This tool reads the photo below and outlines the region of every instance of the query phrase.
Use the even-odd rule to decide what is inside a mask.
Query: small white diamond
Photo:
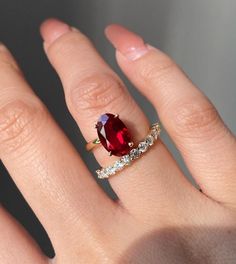
[[[154,137],[152,135],[148,135],[146,138],[145,142],[150,146],[153,145],[154,141]]]
[[[123,161],[125,165],[131,164],[130,163],[131,160],[129,155],[126,155],[121,158],[122,163]]]
[[[109,169],[110,168],[103,168],[102,170],[103,178],[108,178],[110,174]]]
[[[145,142],[140,142],[138,146],[138,150],[143,153],[144,152],[147,150],[148,146],[149,145]]]
[[[131,160],[133,160],[139,157],[140,153],[138,149],[136,148],[132,149],[130,152],[130,156]]]
[[[152,124],[152,128],[151,126],[152,130],[158,130],[159,132],[160,128],[160,124],[159,123],[156,123]]]
[[[101,171],[100,170],[96,170],[96,172],[98,176],[98,178],[102,177],[99,175],[101,175]]]
[[[103,179],[108,177],[108,176],[103,169],[99,170],[96,170],[96,172],[98,176],[98,178]]]
[[[126,165],[120,160],[119,160],[115,162],[114,167],[116,170],[120,170]]]
[[[111,175],[115,174],[116,170],[116,168],[112,166],[110,166],[104,169],[105,172],[108,176]]]
[[[155,140],[157,140],[159,135],[159,131],[154,129],[151,131],[151,134]]]

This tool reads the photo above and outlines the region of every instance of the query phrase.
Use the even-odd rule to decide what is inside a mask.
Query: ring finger
[[[117,76],[107,65],[97,53],[94,48],[86,37],[78,31],[59,21],[52,19],[43,23],[41,27],[41,31],[44,41],[44,45],[47,56],[61,78],[64,87],[66,100],[70,111],[81,129],[83,134],[88,141],[93,140],[96,134],[93,128],[98,117],[105,112],[118,113],[122,119],[127,123],[134,138],[138,141],[142,139],[147,133],[149,129],[149,124],[146,117],[130,95],[120,79]],[[140,161],[133,164],[130,168],[126,170],[126,175],[119,175],[119,177],[112,177],[110,181],[123,204],[130,208],[140,208],[140,202],[146,206],[154,207],[150,203],[150,197],[156,196],[163,197],[163,202],[171,203],[176,201],[176,195],[180,198],[184,190],[188,191],[191,188],[183,188],[183,185],[188,186],[187,182],[180,171],[175,162],[163,144],[159,141]],[[99,148],[95,151],[95,155],[99,163],[103,166],[109,165],[112,159],[107,154],[104,149]],[[165,198],[169,195],[169,199]]]
[[[113,212],[117,207],[104,193],[97,185],[92,178],[89,172],[73,147],[51,117],[41,101],[36,96],[25,81],[21,72],[13,57],[5,46],[0,45],[0,158],[16,184],[35,213],[47,231],[59,258],[69,247],[64,248],[72,238],[81,240],[89,238],[88,231],[94,222],[94,217],[96,216],[97,229],[107,221],[110,221]],[[104,207],[102,211],[99,205],[101,203]],[[95,227],[92,232],[95,233]]]

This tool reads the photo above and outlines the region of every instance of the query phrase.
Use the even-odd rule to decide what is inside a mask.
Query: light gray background
[[[236,1],[230,0],[109,0],[42,0],[38,1],[30,0],[0,0],[0,39],[7,44],[19,62],[28,80],[36,92],[46,104],[58,122],[73,142],[93,172],[97,165],[92,156],[85,152],[84,141],[80,134],[78,129],[66,109],[61,84],[48,62],[43,52],[41,39],[38,30],[39,25],[43,19],[52,16],[58,17],[79,28],[84,32],[94,41],[95,45],[112,67],[119,72],[114,59],[114,50],[103,35],[103,28],[110,23],[120,23],[142,35],[147,42],[158,47],[166,52],[178,62],[193,81],[197,85],[206,93],[215,104],[224,120],[232,130],[236,132],[235,114],[236,110],[236,70]],[[34,227],[28,227],[33,223],[27,224],[27,214],[23,215],[21,211],[17,211],[20,206],[14,206],[20,198],[16,198],[13,185],[4,168],[2,168],[3,182],[0,187],[1,199],[12,212],[32,231]],[[131,92],[146,112],[151,121],[156,121],[155,112],[146,100],[126,81]],[[179,155],[164,132],[162,137],[185,171],[186,171]],[[38,239],[40,242],[40,236],[35,235]]]

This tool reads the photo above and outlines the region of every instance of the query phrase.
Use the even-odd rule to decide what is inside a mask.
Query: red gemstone
[[[108,151],[113,155],[118,156],[122,156],[128,154],[131,148],[129,145],[130,142],[132,142],[130,134],[127,128],[117,115],[109,114],[111,113],[106,113],[101,116],[98,121],[96,125],[98,136],[101,143],[107,151]]]

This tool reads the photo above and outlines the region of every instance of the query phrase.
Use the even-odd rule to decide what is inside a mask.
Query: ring
[[[98,138],[86,144],[86,150],[91,150],[98,145],[102,145],[108,151],[110,155],[119,156],[119,160],[115,161],[112,165],[105,168],[101,168],[96,171],[98,178],[103,179],[108,178],[113,175],[120,171],[137,159],[145,152],[156,142],[159,137],[161,130],[159,123],[154,123],[151,127],[149,132],[147,136],[135,147],[130,133],[124,123],[120,120],[119,115],[114,115],[110,113],[106,113],[101,116],[95,126],[97,130]]]

